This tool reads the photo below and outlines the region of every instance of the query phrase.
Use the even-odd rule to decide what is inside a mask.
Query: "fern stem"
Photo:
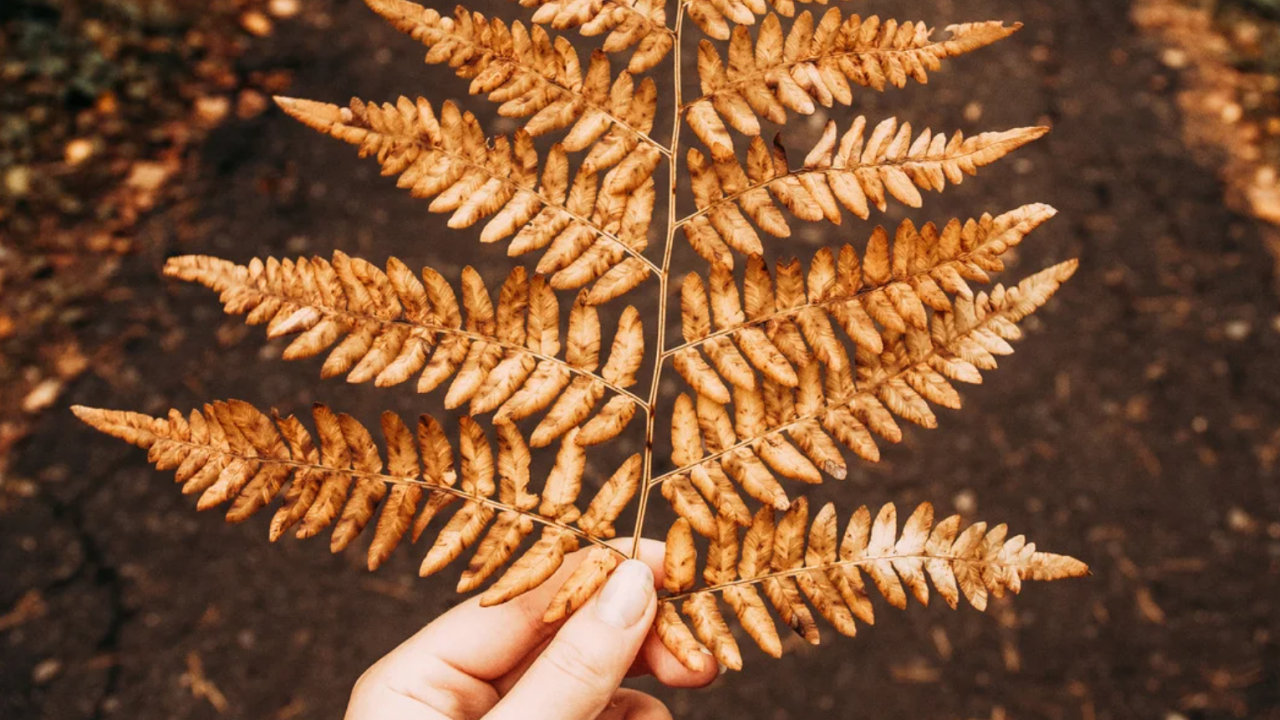
[[[675,40],[673,44],[673,68],[674,102],[672,138],[668,159],[669,181],[667,228],[661,268],[659,272],[659,305],[657,323],[657,349],[647,408],[644,459],[641,491],[638,505],[630,557],[634,558],[638,556],[651,487],[654,440],[657,413],[653,411],[656,406],[666,351],[666,330],[670,268],[676,230],[678,167],[674,160],[680,148],[682,79],[681,43],[685,6],[682,1],[678,7],[675,26]]]

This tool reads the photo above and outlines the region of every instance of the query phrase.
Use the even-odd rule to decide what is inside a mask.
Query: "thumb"
[[[520,680],[486,717],[492,720],[593,720],[605,709],[638,654],[656,614],[656,598],[652,570],[640,560],[627,560],[616,569],[600,593],[568,620]]]

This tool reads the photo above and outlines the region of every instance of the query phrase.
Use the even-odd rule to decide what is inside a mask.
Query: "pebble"
[[[260,37],[264,37],[270,35],[273,30],[273,23],[266,15],[259,11],[253,10],[240,15],[240,25],[248,32],[253,35]]]
[[[8,193],[16,197],[22,197],[29,193],[31,185],[31,175],[29,170],[26,166],[17,165],[9,169],[5,174],[5,186]]]
[[[94,152],[94,148],[93,143],[89,140],[80,138],[68,142],[64,149],[64,160],[68,165],[75,166],[80,164],[92,156]]]
[[[1251,333],[1251,324],[1246,320],[1242,320],[1238,319],[1229,321],[1223,325],[1223,331],[1226,338],[1233,341],[1241,341],[1246,339]]]
[[[62,662],[54,658],[49,658],[40,662],[33,668],[31,677],[32,683],[38,686],[47,684],[52,681],[62,672],[63,666]]]
[[[168,178],[170,171],[162,164],[155,162],[138,162],[133,165],[131,172],[126,181],[129,186],[146,191],[153,191],[158,189]]]
[[[196,114],[200,121],[210,126],[216,125],[226,118],[230,111],[230,100],[224,96],[205,96],[197,99],[194,106]]]
[[[1229,509],[1226,519],[1228,527],[1231,531],[1244,534],[1253,534],[1258,528],[1258,522],[1246,511],[1238,507],[1233,507]]]
[[[260,115],[268,108],[269,102],[265,95],[255,90],[247,89],[241,92],[237,99],[237,116],[244,120],[251,119]]]
[[[37,384],[25,397],[22,403],[22,410],[27,413],[35,413],[47,408],[55,402],[62,388],[62,382],[53,378],[49,378]]]
[[[298,0],[270,0],[268,7],[268,12],[276,18],[285,19],[296,16],[300,9],[300,5]]]

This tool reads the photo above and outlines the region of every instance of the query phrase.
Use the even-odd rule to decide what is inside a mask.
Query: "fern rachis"
[[[455,434],[426,414],[413,423],[387,412],[381,417],[381,445],[360,421],[317,403],[308,424],[235,399],[161,417],[76,407],[85,423],[141,447],[206,509],[229,504],[226,520],[238,523],[279,499],[269,536],[312,537],[332,527],[331,549],[338,553],[369,529],[368,566],[376,570],[399,545],[430,537],[419,573],[431,576],[467,554],[458,592],[484,589],[482,603],[501,603],[547,581],[569,553],[585,546],[590,554],[559,590],[545,613],[549,622],[568,616],[597,590],[622,558],[636,555],[655,492],[679,517],[666,534],[666,587],[655,630],[671,652],[694,668],[704,645],[724,666],[740,668],[742,655],[723,608],[769,656],[782,653],[775,616],[809,642],[818,641],[817,615],[848,636],[874,620],[873,593],[899,609],[934,592],[954,608],[962,595],[976,608],[1028,581],[1085,575],[1080,561],[1044,552],[1000,526],[934,520],[932,505],[920,505],[899,528],[895,506],[851,512],[841,535],[839,512],[829,504],[810,517],[805,487],[849,473],[842,446],[870,463],[881,456],[876,440],[901,441],[899,419],[931,429],[939,423],[932,406],[959,408],[958,383],[978,383],[1020,336],[1018,322],[1046,303],[1077,266],[1069,260],[1010,285],[980,289],[1004,268],[1002,256],[1055,214],[1047,205],[1030,205],[999,215],[870,231],[866,245],[823,248],[804,260],[779,258],[774,250],[796,220],[843,225],[846,212],[861,220],[895,201],[911,208],[1047,132],[1033,127],[975,135],[918,132],[899,120],[831,122],[800,163],[790,160],[781,138],[765,144],[760,123],[852,103],[855,86],[877,91],[927,79],[945,60],[1002,40],[1020,27],[987,22],[956,25],[939,41],[925,25],[826,11],[819,20],[790,3],[679,0],[671,27],[666,7],[649,0],[525,0],[533,25],[490,19],[461,7],[450,17],[405,0],[365,0],[375,11],[428,47],[427,63],[445,63],[523,127],[509,137],[487,138],[478,118],[451,102],[329,103],[278,97],[283,111],[312,128],[352,145],[460,230],[482,223],[481,243],[507,241],[510,256],[541,252],[533,270],[517,265],[494,293],[470,266],[454,279],[389,258],[383,266],[347,256],[254,260],[244,265],[206,256],[173,257],[164,273],[218,292],[225,309],[277,338],[291,336],[285,360],[327,354],[321,374],[390,389],[412,381],[420,394],[441,389],[445,408],[466,408]],[[645,451],[626,458],[590,492],[585,454],[626,432],[641,417]],[[728,47],[725,56],[706,38],[695,47],[700,96],[682,100],[685,19]],[[598,308],[642,287],[657,292],[659,313],[647,324],[630,305],[605,329]],[[670,59],[672,137],[652,136],[661,96],[650,72]],[[664,164],[668,212],[660,258],[646,254]],[[679,235],[709,266],[678,277],[672,259]],[[667,342],[668,296],[679,282],[683,343]],[[606,39],[584,62],[571,42],[542,26]],[[689,386],[666,408],[658,389],[668,364]],[[551,446],[556,462],[541,483],[531,477],[531,454]],[[653,458],[656,437],[669,426],[672,449],[668,471]],[[688,167],[690,211],[679,215],[677,162]],[[648,352],[655,360],[647,387],[636,378]],[[629,50],[626,69],[615,73],[609,57]],[[634,526],[620,530],[616,523],[632,507]],[[559,141],[539,151],[538,138],[559,133]],[[689,146],[685,125],[704,149]],[[795,18],[785,35],[779,15]]]

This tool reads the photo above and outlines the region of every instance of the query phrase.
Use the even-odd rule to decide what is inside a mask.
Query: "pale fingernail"
[[[646,563],[636,560],[628,560],[620,565],[614,572],[599,595],[596,605],[597,616],[604,622],[617,628],[624,629],[632,627],[642,619],[654,595],[654,580],[652,572]]]

